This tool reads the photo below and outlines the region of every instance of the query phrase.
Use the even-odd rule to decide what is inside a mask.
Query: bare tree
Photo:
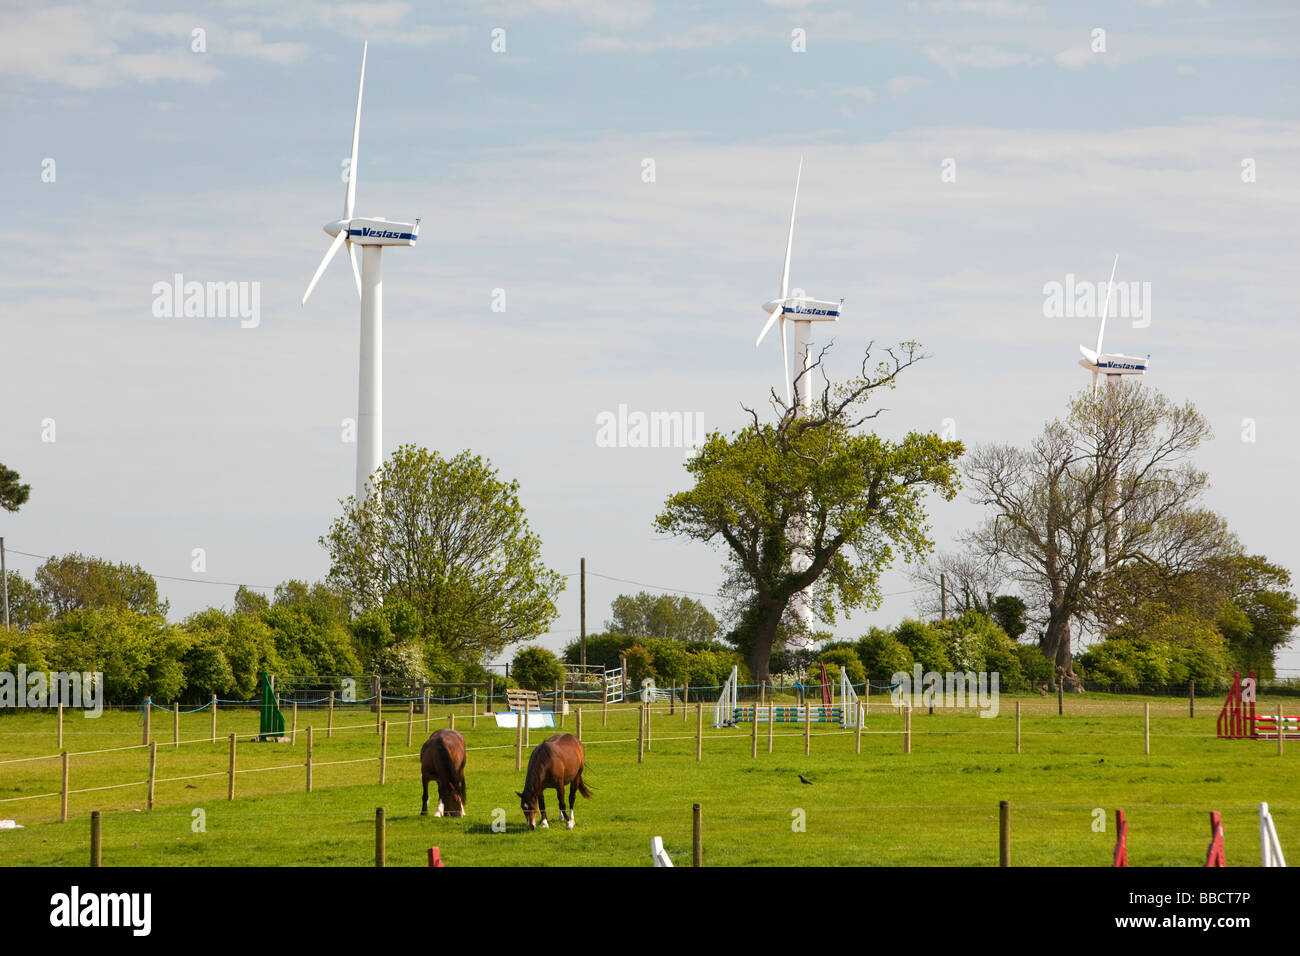
[[[1051,422],[1027,449],[998,444],[981,447],[970,456],[964,469],[976,502],[992,508],[992,515],[967,537],[968,544],[989,559],[999,561],[1027,601],[1031,615],[1043,628],[1042,650],[1069,682],[1074,682],[1072,626],[1105,631],[1122,617],[1125,605],[1117,600],[1127,568],[1136,567],[1170,575],[1232,544],[1221,519],[1195,507],[1207,484],[1207,475],[1193,467],[1189,457],[1210,435],[1209,423],[1190,403],[1178,406],[1156,390],[1134,384],[1118,384],[1074,398],[1067,419]]]
[[[923,563],[913,566],[909,573],[912,582],[921,590],[914,602],[918,613],[925,617],[940,617],[945,609],[950,613],[973,610],[988,614],[991,610],[989,596],[1000,594],[1005,576],[996,558],[976,550],[968,549],[958,552],[939,552]],[[946,600],[940,597],[944,590],[947,594]]]

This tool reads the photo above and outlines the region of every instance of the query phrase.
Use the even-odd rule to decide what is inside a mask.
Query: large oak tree
[[[657,529],[726,547],[729,578],[744,588],[739,621],[730,638],[746,654],[756,680],[765,682],[780,629],[789,624],[788,610],[795,595],[810,590],[814,612],[823,622],[834,623],[836,611],[879,605],[878,577],[898,553],[909,561],[931,549],[923,498],[932,490],[951,500],[958,488],[957,460],[963,445],[914,431],[900,441],[890,441],[861,428],[884,409],[867,410],[877,391],[893,387],[898,376],[922,357],[916,343],[905,343],[872,369],[869,348],[858,373],[843,384],[832,384],[822,369],[826,350],[800,376],[821,375],[821,390],[807,413],[786,404],[774,390],[771,399],[776,421],[763,421],[750,409],[751,425],[730,434],[714,432],[686,465],[695,482],[692,488],[670,496],[656,521]]]

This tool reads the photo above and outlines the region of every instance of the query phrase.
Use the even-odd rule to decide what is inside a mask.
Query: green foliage
[[[870,680],[882,684],[890,682],[893,674],[900,672],[911,674],[914,662],[911,650],[890,632],[877,628],[873,628],[856,643],[856,650]]]
[[[1026,604],[1020,597],[1012,595],[999,595],[994,600],[989,613],[993,620],[1013,641],[1018,641],[1027,628],[1027,623],[1024,618],[1027,610]]]
[[[19,473],[0,463],[0,507],[10,512],[15,512],[28,500],[30,492],[30,485],[21,483]]]
[[[418,613],[422,639],[462,661],[478,660],[544,632],[557,615],[554,601],[563,588],[563,579],[541,562],[541,542],[530,530],[518,497],[518,481],[502,482],[489,462],[466,451],[450,459],[411,445],[400,446],[378,474],[378,489],[363,502],[347,499],[343,513],[319,541],[331,554],[330,582],[346,602],[368,611],[397,598],[407,602]]]
[[[158,702],[176,700],[185,687],[183,660],[191,640],[188,634],[155,617],[145,617],[120,608],[84,608],[69,611],[57,620],[33,628],[48,636],[46,662],[49,669],[59,671],[103,672],[106,699],[118,703],[137,703],[150,696]]]
[[[937,628],[927,623],[911,619],[902,622],[894,633],[895,638],[908,649],[915,663],[919,663],[924,671],[933,671],[945,673],[954,669],[948,655],[945,640]]]
[[[1023,679],[1031,684],[1048,683],[1054,680],[1055,676],[1052,663],[1045,657],[1036,645],[1017,644],[1015,650],[1017,656],[1020,662]]]
[[[1297,597],[1291,590],[1291,575],[1286,569],[1269,562],[1260,554],[1241,558],[1236,568],[1238,582],[1229,606],[1222,611],[1219,620],[1220,628],[1228,642],[1235,667],[1243,672],[1254,670],[1257,677],[1267,679],[1275,676],[1274,659],[1277,651],[1288,644],[1300,618],[1297,613]],[[1243,627],[1242,617],[1248,626]]]
[[[858,686],[867,680],[867,671],[853,644],[845,644],[824,650],[819,656],[818,660],[827,664],[828,678],[833,684],[838,684],[841,672],[847,670],[849,681]],[[816,679],[820,679],[820,674],[816,674]],[[830,673],[833,667],[835,673]]]
[[[1000,686],[1007,687],[1018,685],[1023,679],[1023,668],[1013,640],[991,618],[980,612],[973,610],[933,625],[945,639],[946,651],[955,671],[996,672],[1000,675]]]
[[[628,635],[611,633],[588,634],[586,659],[588,666],[600,666],[610,670],[620,666],[620,657],[626,649],[636,643],[637,639]],[[580,640],[575,640],[566,645],[563,656],[566,662],[572,664],[580,664],[582,660]]]
[[[11,627],[19,629],[26,629],[32,625],[49,619],[53,614],[53,610],[43,598],[39,589],[16,571],[8,571],[7,576],[10,617]]]
[[[519,648],[511,665],[511,674],[519,683],[521,687],[542,692],[552,690],[556,681],[564,682],[564,665],[550,650],[534,645]]]
[[[689,597],[664,594],[656,595],[643,591],[633,596],[621,595],[611,603],[612,619],[605,624],[608,631],[638,638],[655,638],[684,642],[709,642],[717,636],[718,622],[702,603]]]
[[[938,435],[913,432],[898,442],[858,430],[874,413],[866,408],[875,389],[891,387],[897,375],[919,358],[916,343],[904,343],[902,356],[893,354],[872,373],[863,362],[862,372],[842,385],[828,385],[806,414],[783,408],[776,423],[755,422],[730,436],[715,431],[686,465],[694,486],[669,497],[655,523],[659,531],[711,543],[724,542],[739,597],[739,621],[729,637],[746,656],[757,678],[767,679],[779,628],[794,595],[809,589],[819,618],[833,624],[837,612],[879,603],[879,574],[898,556],[910,561],[931,550],[924,500],[933,491],[950,500],[960,486],[955,463],[963,450],[961,443],[942,440]],[[805,569],[793,571],[791,558],[804,557]],[[814,533],[801,536],[802,515]]]
[[[629,686],[638,691],[644,678],[654,678],[653,655],[649,649],[641,644],[634,644],[625,651],[627,671],[626,675]]]
[[[1232,667],[1229,649],[1223,636],[1213,625],[1190,614],[1167,614],[1146,625],[1140,632],[1129,626],[1121,626],[1114,633],[1079,656],[1086,678],[1093,681],[1127,686],[1181,684],[1193,678],[1202,686],[1222,685],[1230,679]]]
[[[137,565],[118,564],[74,553],[49,559],[36,570],[35,581],[42,600],[56,617],[80,609],[118,608],[143,616],[166,617],[168,602],[160,601],[154,578]]]

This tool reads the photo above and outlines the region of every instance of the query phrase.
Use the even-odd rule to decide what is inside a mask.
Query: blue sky
[[[0,183],[15,226],[3,233],[0,458],[34,486],[30,505],[0,522],[10,548],[44,555],[76,550],[139,563],[155,574],[266,585],[328,571],[318,539],[351,489],[355,447],[340,440],[340,420],[356,414],[358,304],[347,267],[334,262],[305,309],[298,301],[329,240],[320,227],[340,213],[362,39],[370,41],[358,176],[358,214],[424,221],[419,245],[385,255],[385,450],[410,441],[450,454],[471,447],[521,483],[523,501],[553,567],[614,577],[708,594],[720,583],[720,554],[655,535],[650,524],[666,496],[685,485],[681,450],[597,447],[597,415],[618,409],[702,413],[707,428],[730,428],[780,380],[777,343],[752,346],[778,281],[795,166],[805,157],[791,281],[815,296],[846,299],[831,369],[845,372],[867,344],[919,339],[931,356],[887,396],[882,433],[951,427],[964,442],[1027,441],[1087,380],[1076,347],[1095,338],[1096,319],[1045,317],[1043,285],[1067,277],[1103,282],[1118,252],[1119,280],[1151,284],[1151,324],[1108,323],[1106,348],[1153,357],[1146,383],[1203,409],[1217,432],[1199,459],[1214,479],[1208,503],[1226,515],[1247,546],[1300,572],[1292,493],[1300,459],[1295,378],[1300,141],[1300,12],[1287,3],[1039,3],[1028,0],[952,0],[883,4],[513,0],[497,3],[230,3],[171,8],[129,3],[12,6],[0,13]],[[179,273],[194,281],[260,283],[260,320],[154,317],[152,285]],[[901,567],[885,577],[885,604],[839,624],[844,636],[912,614],[912,587]],[[232,598],[233,587],[163,580],[175,616]],[[933,505],[934,539],[945,549],[980,516],[965,499]],[[614,595],[635,587],[592,576],[587,620],[598,628]],[[545,644],[556,647],[578,630],[575,578]],[[14,554],[10,565],[30,574],[38,561]],[[192,572],[193,548],[205,549],[206,572]],[[492,311],[493,289],[506,290],[506,311]],[[492,52],[493,30],[505,30],[505,52]]]

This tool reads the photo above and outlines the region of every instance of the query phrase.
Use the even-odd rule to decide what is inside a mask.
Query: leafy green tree
[[[113,703],[138,703],[148,696],[161,703],[178,700],[185,687],[184,658],[190,642],[189,635],[158,617],[146,617],[118,607],[72,609],[56,620],[36,626],[49,636],[47,663],[52,670],[103,672],[106,698]]]
[[[931,549],[923,498],[930,491],[951,500],[959,486],[955,462],[962,452],[962,444],[915,432],[896,442],[859,430],[880,412],[865,410],[873,392],[893,385],[900,373],[920,359],[917,346],[910,342],[871,372],[869,352],[858,375],[839,386],[828,381],[808,412],[787,405],[773,392],[776,423],[761,422],[751,409],[752,424],[730,435],[714,432],[686,465],[695,487],[671,496],[656,521],[658,530],[725,546],[730,572],[748,592],[729,639],[747,656],[756,681],[768,680],[772,653],[778,646],[778,630],[797,595],[805,591],[818,618],[833,625],[837,611],[879,605],[879,574],[893,562],[896,548],[905,560],[915,560]],[[820,371],[824,352],[801,377]]]
[[[42,601],[50,607],[54,616],[59,617],[75,610],[117,608],[148,617],[166,617],[168,602],[159,599],[156,581],[138,565],[116,564],[97,558],[74,553],[58,557],[51,557],[36,570],[35,581]]]
[[[13,628],[24,630],[53,616],[53,610],[42,596],[39,588],[16,571],[8,571],[7,574],[10,621]]]
[[[863,636],[856,644],[856,649],[868,678],[877,683],[889,682],[893,674],[901,672],[911,674],[914,660],[910,650],[891,633],[882,629],[873,627],[868,634]]]
[[[1025,619],[1027,606],[1023,599],[1014,595],[1001,595],[994,598],[993,604],[989,612],[991,619],[1014,641],[1018,641],[1028,628]]]
[[[1291,575],[1286,569],[1270,562],[1261,555],[1241,556],[1237,564],[1232,598],[1219,619],[1236,667],[1244,672],[1253,669],[1258,678],[1270,679],[1275,676],[1274,658],[1277,652],[1289,643],[1300,619],[1297,613],[1297,596],[1291,590]],[[1238,612],[1248,626],[1243,629],[1239,619],[1236,627],[1229,630],[1225,624],[1233,616],[1232,611]]]
[[[395,598],[407,602],[419,614],[422,639],[464,661],[476,661],[544,632],[557,615],[555,600],[564,585],[562,577],[542,564],[540,540],[530,530],[518,497],[518,481],[503,482],[487,461],[466,451],[450,459],[408,444],[398,449],[376,477],[378,487],[362,502],[346,499],[343,513],[320,540],[331,556],[330,584],[352,607],[364,612]]]
[[[908,650],[914,662],[920,664],[923,670],[945,673],[954,669],[944,637],[936,627],[921,621],[909,619],[903,621],[895,631],[893,636]]]
[[[557,681],[563,683],[565,676],[565,667],[553,652],[533,644],[519,649],[514,658],[511,668],[511,675],[522,687],[542,692],[551,690]]]
[[[30,493],[30,485],[21,483],[19,473],[0,463],[0,507],[8,511],[15,512],[28,500]]]
[[[1081,626],[1105,633],[1126,617],[1120,597],[1134,593],[1121,585],[1129,568],[1146,567],[1172,573],[1182,566],[1202,564],[1234,546],[1221,518],[1197,507],[1209,478],[1191,464],[1192,454],[1211,435],[1208,420],[1189,403],[1179,407],[1149,385],[1119,384],[1076,396],[1065,419],[1054,421],[1025,449],[1000,444],[981,447],[967,460],[965,472],[974,492],[973,500],[990,508],[990,518],[968,537],[968,545],[991,561],[1000,562],[1028,604],[1032,619],[1043,626],[1042,651],[1067,680],[1073,680],[1073,634]]]
[[[604,624],[608,631],[640,638],[653,637],[685,642],[714,640],[719,623],[702,603],[689,597],[665,594],[655,595],[642,591],[635,595],[620,595],[611,603],[612,619]]]

